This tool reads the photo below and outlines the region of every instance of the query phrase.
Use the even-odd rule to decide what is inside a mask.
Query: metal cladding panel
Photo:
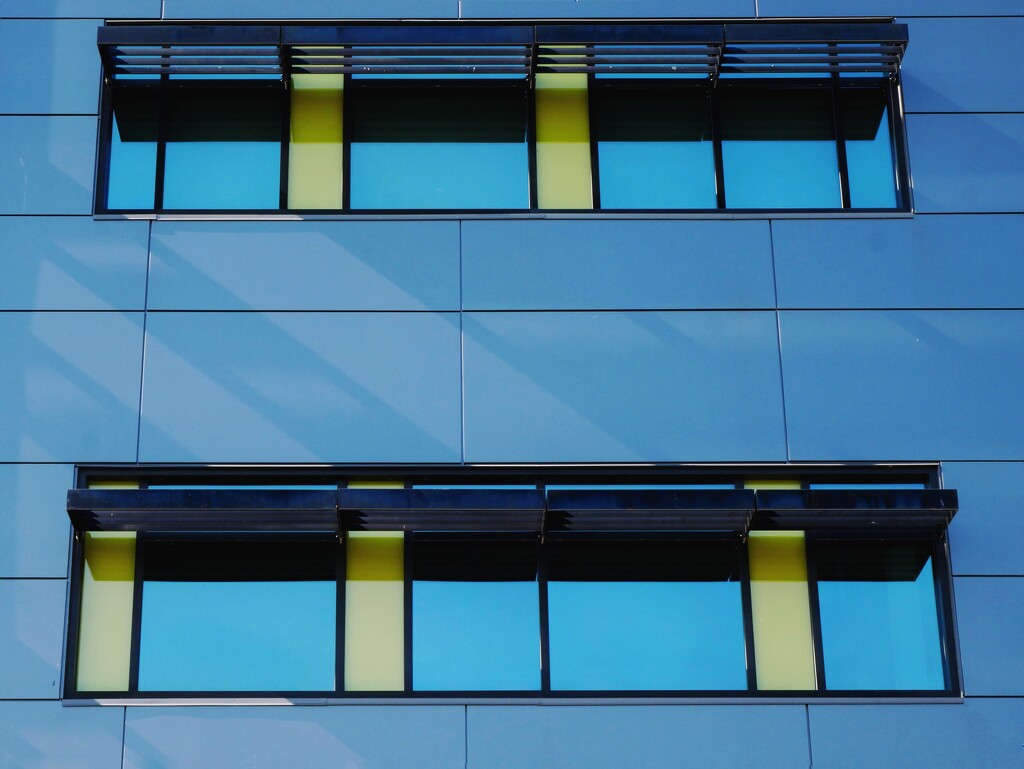
[[[931,0],[924,5],[918,0],[758,0],[758,17],[784,17],[788,18],[804,16],[824,17],[829,16],[866,16],[870,15],[910,17],[921,16],[943,16],[964,17],[965,7],[961,0]],[[969,6],[970,14],[985,15],[1017,15],[1021,13],[1019,0],[978,0]],[[914,36],[913,26],[910,35]]]
[[[631,0],[627,3],[620,0],[517,0],[513,3],[503,0],[463,0],[460,4],[461,18],[552,18],[556,19],[573,18],[587,19],[606,18],[677,18],[681,15],[697,19],[750,17],[754,15],[754,5],[748,0],[689,0],[684,6],[675,0]]]
[[[600,706],[584,707],[556,706],[537,707],[513,706],[467,707],[468,768],[473,769],[497,769],[510,766],[528,766],[537,769],[618,769],[624,766],[677,766],[684,756],[686,766],[725,769],[755,765],[764,769],[790,769],[808,766],[809,760],[804,706],[686,706],[632,707]]]
[[[110,312],[40,313],[0,312],[0,334],[5,346],[4,370],[0,377],[0,461],[45,462],[123,462],[135,460],[138,421],[139,381],[142,359],[143,334],[141,314]]]
[[[87,116],[78,117],[0,116],[0,177],[5,181],[0,187],[0,214],[91,214],[96,132],[96,118]]]
[[[506,461],[545,462],[609,461],[730,461],[741,455],[750,460],[785,460],[775,318],[768,312],[691,312],[539,313],[466,313],[465,318],[465,410],[466,460],[477,462]]]
[[[85,18],[89,19],[118,18],[159,18],[161,14],[161,0],[0,0],[0,17],[17,18],[23,17],[34,18]]]
[[[1005,575],[1024,576],[1024,549],[1019,544],[1024,541],[1024,517],[1019,512],[1024,509],[1024,463],[974,463],[946,462],[942,466],[944,486],[957,488],[962,508],[949,529],[954,574],[979,575]]]
[[[276,769],[284,765],[298,769],[322,767],[327,757],[343,766],[386,767],[393,769],[447,769],[463,765],[465,748],[464,708],[460,706],[354,706],[340,707],[262,707],[241,709],[204,707],[129,709],[125,724],[124,769],[162,769],[169,766],[217,767],[221,769]]]
[[[66,586],[63,580],[2,579],[0,583],[0,657],[5,662],[0,668],[0,699],[56,699],[59,695],[59,689]]]
[[[791,455],[793,460],[854,460],[1017,459],[1024,457],[1024,414],[1019,407],[1018,383],[1024,375],[1024,311],[785,311],[781,313],[782,354]]]
[[[964,689],[968,696],[1024,696],[1024,658],[1020,653],[1021,642],[1024,638],[1024,579],[1013,577],[957,577],[954,587],[956,597],[960,655],[963,668]]]
[[[774,307],[771,243],[768,222],[662,221],[545,221],[469,221],[462,223],[463,293],[465,308],[488,310],[602,309],[753,309]]]
[[[905,106],[907,112],[1024,112],[1024,72],[1017,62],[1016,52],[1024,48],[1024,15],[1014,18],[976,18],[916,19],[911,22],[913,44],[908,51],[902,72]],[[979,49],[987,52],[982,63],[977,56]],[[1016,13],[1024,14],[1024,8],[1018,4]]]
[[[75,767],[79,769],[106,769],[121,765],[124,712],[123,708],[65,708],[58,702],[0,702],[0,759],[5,767],[16,769],[40,767]]]
[[[0,243],[4,244],[0,257],[4,278],[0,285],[0,310],[142,310],[145,304],[148,239],[149,225],[144,222],[98,222],[82,217],[2,217],[0,221]]]
[[[4,86],[0,91],[0,114],[96,114],[100,82],[95,67],[94,43],[97,20],[81,20],[3,19],[0,9],[0,68],[5,74]]]
[[[1006,258],[1024,241],[1024,218],[1019,215],[946,215],[894,220],[780,220],[772,222],[772,237],[780,308],[906,309],[919,308],[1004,308],[1024,305],[1024,260]]]
[[[73,483],[74,477],[73,467],[69,465],[8,465],[0,465],[0,486],[3,490],[0,500],[0,577],[49,577],[65,578],[68,572],[69,526],[65,511],[65,494],[63,488]]]
[[[892,705],[809,705],[810,745],[816,769],[861,769],[866,766],[882,769],[904,769],[909,766],[937,769],[983,769],[987,767],[1011,767],[1019,763],[1021,747],[1020,726],[1024,721],[1024,699],[998,699],[970,698],[960,705],[937,704],[927,705],[896,704]]]
[[[915,185],[914,198],[916,210],[923,213],[942,212],[986,213],[1017,212],[1024,210],[1024,114],[912,114],[907,116],[907,130]]]
[[[148,319],[145,385],[141,430],[141,455],[145,461],[255,462],[454,462],[460,459],[459,325],[457,316],[438,313],[155,313]]]
[[[457,18],[459,9],[458,0],[379,0],[369,4],[361,0],[304,0],[300,3],[295,3],[284,9],[278,0],[249,0],[243,4],[230,0],[165,0],[164,19],[228,18],[245,19],[279,19],[283,16],[299,19],[337,19],[341,18],[398,19]]]
[[[152,260],[148,299],[150,309],[193,310],[457,310],[459,306],[459,225],[454,222],[158,222],[153,225]]]

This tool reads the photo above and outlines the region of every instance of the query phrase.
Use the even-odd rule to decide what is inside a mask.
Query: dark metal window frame
[[[523,21],[486,24],[469,22],[373,24],[260,26],[232,24],[205,26],[112,24],[99,28],[98,43],[104,68],[94,204],[95,215],[356,216],[570,214],[673,215],[758,214],[909,213],[912,209],[903,112],[900,101],[899,64],[908,42],[907,27],[889,20],[805,23],[779,22],[699,24],[689,23],[586,22],[570,25],[561,22]],[[356,209],[350,207],[350,120],[343,121],[342,209],[290,209],[287,204],[291,75],[317,73],[344,74],[346,89],[363,86],[354,74],[385,73],[397,79],[365,84],[455,88],[458,81],[401,79],[401,74],[472,74],[472,86],[522,88],[527,99],[528,209]],[[667,86],[672,80],[649,80],[651,74],[683,71],[696,78],[674,81],[681,88],[706,88],[712,101],[717,207],[709,209],[601,209],[595,139],[591,131],[593,209],[539,209],[537,197],[534,80],[538,73],[575,72],[588,74],[589,89],[619,85],[596,77],[601,73],[632,74],[627,87]],[[266,81],[226,80],[220,84],[226,88],[281,87],[283,104],[279,207],[275,209],[166,209],[161,205],[167,111],[160,114],[153,209],[108,208],[107,203],[114,88],[142,87],[144,80],[119,80],[126,75],[159,77],[144,86],[161,88],[209,88],[214,80],[172,80],[187,74],[264,74],[278,79]],[[782,208],[748,209],[727,207],[715,94],[719,88],[828,88],[833,96],[841,206],[837,208]],[[895,208],[851,208],[839,100],[839,90],[870,85],[886,89],[896,198]],[[306,54],[307,47],[336,52],[326,64]],[[504,74],[521,74],[519,81],[486,77]],[[843,78],[849,72],[873,77]],[[732,74],[745,74],[744,79],[730,80]]]
[[[464,698],[641,699],[815,700],[957,698],[962,696],[958,666],[946,526],[956,510],[956,492],[938,489],[937,468],[823,468],[815,472],[793,468],[747,469],[671,468],[474,468],[469,471],[440,468],[293,469],[80,468],[77,488],[69,492],[69,514],[75,524],[63,697],[68,700],[241,699],[411,700]],[[544,543],[548,538],[611,542],[638,539],[734,542],[740,567],[748,684],[746,690],[552,691],[546,654],[540,691],[412,691],[412,569],[417,531],[436,532],[471,500],[494,500],[490,510],[476,509],[471,524],[445,535],[460,540],[526,538],[537,543],[542,652],[548,648]],[[347,530],[405,530],[405,692],[344,692],[344,603],[345,547],[337,547],[336,689],[329,691],[256,692],[252,691],[138,691],[138,664],[146,541],[216,540],[335,540]],[[866,690],[842,691],[828,689],[824,677],[813,548],[816,540],[841,538],[930,541],[945,675],[944,691]],[[807,532],[808,586],[818,689],[813,691],[757,691],[746,536],[750,529],[801,529]],[[138,530],[129,692],[76,691],[77,634],[84,563],[84,530]],[[534,484],[538,489],[480,491],[344,489],[345,477],[358,479],[403,477],[408,485],[446,483],[473,485]],[[547,492],[546,503],[543,485],[689,484],[732,482],[736,490]],[[280,485],[338,484],[337,491],[299,491],[201,490],[201,486],[234,483]],[[865,484],[922,483],[922,490],[813,491],[807,488],[811,482]],[[742,489],[743,478],[802,478],[804,491],[754,491]],[[633,505],[648,498],[662,506],[627,530],[623,521],[638,514],[614,509],[615,503]],[[143,490],[88,490],[89,483],[137,478]],[[196,491],[149,491],[145,485],[197,485]],[[574,504],[582,517],[574,525],[556,512]],[[750,515],[736,517],[736,501],[746,499]],[[717,514],[707,502],[724,502]],[[201,532],[196,521],[210,522]]]

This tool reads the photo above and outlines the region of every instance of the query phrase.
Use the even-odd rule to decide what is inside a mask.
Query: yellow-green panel
[[[800,481],[780,479],[765,479],[763,480],[749,480],[744,483],[744,488],[751,490],[800,490],[802,486]]]
[[[91,532],[84,534],[84,561],[78,646],[76,687],[78,691],[127,691],[129,684],[130,656],[135,563],[136,536],[134,532]],[[92,488],[112,488],[106,485],[97,485]]]
[[[346,555],[345,634],[345,691],[400,691],[404,689],[404,535],[400,532],[349,532]]]
[[[347,483],[347,488],[357,489],[405,489],[405,483],[400,480],[389,479],[385,480],[352,480]]]
[[[757,665],[757,686],[759,690],[815,690],[814,656],[808,590],[804,532],[751,532],[748,544],[750,571],[753,632]]]
[[[556,209],[591,209],[593,205],[587,78],[585,74],[547,73],[537,75],[535,97],[538,207]]]
[[[288,206],[294,209],[340,209],[342,204],[343,140],[343,77],[339,75],[300,75],[293,76],[291,96],[291,132],[289,150]]]

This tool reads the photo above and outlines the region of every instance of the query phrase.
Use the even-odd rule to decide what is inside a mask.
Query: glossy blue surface
[[[73,468],[69,465],[0,465],[0,567],[0,577],[66,577],[68,573],[68,559],[70,526],[66,513],[66,490],[72,486],[74,479]]]
[[[105,769],[120,765],[123,750],[122,743],[124,712],[123,708],[67,708],[56,702],[0,702],[0,764],[11,769],[34,769],[38,767],[79,767],[83,769]]]
[[[421,691],[536,690],[540,688],[539,625],[538,587],[536,582],[498,581],[472,582],[421,581],[413,581],[413,689]]]
[[[322,310],[457,310],[459,306],[459,224],[452,222],[158,222],[153,225],[152,259],[148,298],[150,309],[287,310],[315,309]]]
[[[971,696],[1024,696],[1024,657],[1019,653],[1020,639],[1024,638],[1024,579],[1017,577],[960,577],[955,580],[954,589],[957,601],[957,612],[965,694]]]
[[[464,708],[460,706],[353,706],[339,707],[259,707],[247,708],[203,707],[169,708],[129,708],[125,720],[124,769],[163,769],[188,765],[199,769],[279,769],[283,766],[299,769],[317,769],[329,763],[368,769],[448,769],[463,765],[465,752]],[[120,716],[121,709],[109,709]]]
[[[139,691],[300,691],[333,690],[335,685],[336,585],[327,581],[251,582],[178,582],[146,581],[143,590],[139,670]]]
[[[1024,301],[1024,260],[1006,258],[1024,239],[1024,217],[1017,215],[934,215],[894,220],[773,220],[772,230],[779,305],[785,308],[994,308],[1020,307]]]
[[[149,224],[142,222],[97,222],[84,217],[0,217],[0,266],[4,277],[0,284],[0,310],[126,310],[144,308]]]
[[[767,221],[546,221],[467,221],[462,223],[463,299],[466,309],[701,309],[720,308],[746,309],[774,307],[771,247]]]
[[[789,17],[807,16],[814,17],[838,16],[844,17],[876,15],[881,17],[895,15],[903,17],[934,16],[947,16],[962,17],[966,9],[960,0],[930,0],[925,6],[918,0],[758,0],[758,15],[762,17],[778,16]],[[970,5],[970,13],[981,15],[1012,15],[1021,13],[1017,0],[979,0]],[[911,36],[915,32],[911,27]]]
[[[159,18],[161,9],[161,0],[0,0],[0,16],[41,18],[48,17],[101,19],[106,18]]]
[[[944,684],[933,574],[930,559],[914,580],[871,581],[867,580],[817,581],[826,687],[832,690],[943,690]]]
[[[915,208],[921,212],[1019,212],[1024,210],[1024,114],[912,114],[907,117],[908,142],[912,150]]]
[[[166,164],[164,188],[164,207],[168,209],[279,209],[281,144],[272,142],[253,142],[233,141],[213,142],[191,141],[182,142],[168,141],[166,149]]]
[[[1017,407],[1018,389],[1015,383],[1024,378],[1024,311],[941,311],[781,312],[783,365],[790,446],[792,459],[822,460],[891,459],[1018,459],[1024,456],[1024,413]]]
[[[155,136],[153,141],[123,141],[116,118],[111,127],[110,154],[106,205],[108,209],[152,209],[154,205],[157,147]]]
[[[1016,14],[1019,18],[983,18],[915,19],[910,22],[910,44],[903,62],[902,77],[907,112],[1001,112],[1024,111],[1024,72],[1012,63],[1013,53],[1024,45],[1024,11],[1018,3],[1015,9],[1007,12]],[[979,77],[975,56],[980,47],[989,52],[986,70],[1000,73],[995,77]],[[972,4],[971,13],[981,15],[982,11]]]
[[[967,699],[962,705],[875,705],[871,706],[813,705],[809,707],[810,740],[815,769],[863,769],[866,765],[883,769],[902,769],[909,766],[937,769],[987,769],[991,767],[1010,767],[1019,762],[1021,749],[1020,724],[1024,722],[1024,700]]]
[[[466,457],[468,461],[663,461],[785,458],[774,314],[761,312],[681,313],[470,313],[465,316],[465,415]]]
[[[726,207],[731,208],[839,208],[841,204],[839,180],[834,141],[739,141],[723,140],[722,145],[726,195]]]
[[[0,668],[0,699],[56,699],[59,695],[61,665],[62,625],[64,620],[65,580],[0,579],[0,656],[5,662]]]
[[[691,0],[682,8],[672,0],[631,0],[627,3],[617,0],[463,0],[460,4],[460,14],[462,18],[673,18],[684,16],[699,18],[749,17],[754,15],[754,6],[746,0]]]
[[[703,769],[733,769],[752,765],[764,769],[791,769],[810,765],[804,706],[785,705],[763,706],[680,705],[646,706],[601,706],[579,707],[554,705],[542,707],[508,705],[467,707],[468,766],[472,769],[503,769],[507,767],[530,767],[534,769],[619,769],[626,766],[644,767],[691,766]]]
[[[627,209],[716,208],[713,149],[710,142],[641,142],[609,141],[598,143],[598,148],[601,207],[607,209]]]
[[[1024,509],[1024,463],[972,463],[944,462],[942,468],[944,486],[958,491],[960,509],[950,526],[949,535],[953,555],[952,563],[954,574],[977,575],[1009,575],[1024,576],[1024,549],[1018,545],[1024,540],[1024,518],[1018,512]]]
[[[448,142],[426,143],[398,142],[353,142],[351,146],[351,207],[355,209],[521,209],[529,207],[529,185],[526,143],[496,142]]]
[[[0,186],[0,214],[87,214],[91,212],[96,124],[96,117],[20,117],[0,117],[0,176],[4,181]]]
[[[5,74],[5,86],[0,91],[0,114],[96,114],[99,89],[96,48],[96,21],[56,21],[33,19],[18,20],[2,19],[6,9],[0,4],[0,68]]]
[[[304,0],[283,14],[279,1],[273,0],[249,0],[242,6],[233,0],[165,0],[164,17],[169,19],[222,18],[266,18],[276,20],[283,18],[319,18],[332,20],[343,18],[403,19],[416,18],[456,18],[458,14],[458,0],[377,0],[372,6],[358,0]]]
[[[11,313],[0,313],[0,339],[4,340],[4,363],[0,383],[0,461],[72,462],[95,461],[135,461],[142,345],[142,318],[136,313]]]
[[[845,142],[849,179],[851,206],[855,208],[894,208],[897,204],[892,149],[889,133],[888,109],[884,109],[876,134],[872,138],[848,137]]]
[[[656,690],[743,689],[747,688],[740,585],[732,582],[550,582],[548,586],[551,672],[553,690]]]
[[[147,351],[141,431],[141,456],[155,460],[272,462],[339,461],[458,461],[460,455],[459,330],[457,317],[429,313],[153,313],[147,323]]]

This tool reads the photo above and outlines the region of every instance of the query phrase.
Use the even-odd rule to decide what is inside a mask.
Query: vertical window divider
[[[335,561],[336,577],[336,598],[335,647],[335,661],[334,694],[337,695],[345,690],[345,647],[346,629],[347,547],[347,532],[339,531],[339,535],[336,541],[337,552]]]
[[[526,101],[526,131],[529,195],[528,205],[531,210],[539,210],[539,205],[537,157],[537,136],[536,83],[534,75],[536,67],[537,47],[535,44],[531,50],[531,56],[533,60],[527,80],[524,88]]]
[[[541,694],[550,693],[551,689],[549,622],[548,587],[547,567],[543,537],[539,536],[537,542],[538,585],[540,648],[541,682]]]
[[[72,551],[68,605],[68,618],[65,630],[66,636],[63,685],[60,697],[66,697],[71,692],[77,691],[78,650],[81,621],[82,589],[85,556],[84,543],[84,534],[73,528],[71,545]]]
[[[403,553],[404,573],[403,577],[404,657],[404,693],[409,695],[413,690],[413,559],[414,537],[408,532],[403,533]]]
[[[282,45],[280,54],[281,58],[282,79],[280,97],[282,102],[281,117],[281,140],[279,192],[279,208],[282,212],[288,209],[289,168],[290,156],[291,112],[291,79],[290,62],[291,58],[290,47]]]
[[[814,659],[816,691],[825,691],[827,687],[824,664],[822,631],[821,627],[820,606],[817,583],[816,552],[816,538],[813,532],[805,531],[805,542],[808,591]]]
[[[712,140],[715,172],[716,194],[716,208],[721,210],[726,208],[725,182],[724,175],[724,163],[722,147],[721,126],[718,92],[719,79],[712,77],[708,90],[708,97],[710,104]]]
[[[753,617],[748,546],[748,540],[746,537],[739,543],[737,556],[739,565],[740,574],[741,594],[746,662],[747,691],[753,691],[757,690],[756,656],[753,629]]]
[[[128,688],[129,694],[137,694],[139,689],[141,640],[142,620],[142,606],[143,600],[146,533],[141,531],[136,534],[132,615],[132,624],[130,646],[129,681]]]
[[[939,626],[939,635],[941,646],[941,656],[944,662],[944,683],[947,690],[962,695],[962,688],[958,656],[954,653],[957,648],[955,614],[952,600],[953,592],[953,583],[947,535],[943,534],[935,538],[932,556],[934,589]]]
[[[599,151],[596,131],[595,108],[597,99],[596,88],[596,74],[591,70],[587,76],[587,86],[588,124],[592,188],[593,210],[598,210],[602,209],[600,194],[599,161]],[[595,56],[593,47],[587,47],[587,57]]]
[[[94,201],[94,212],[109,210],[108,199],[110,162],[114,115],[113,106],[114,102],[113,89],[110,77],[104,73],[101,88],[98,137],[97,136]]]
[[[352,83],[352,74],[346,71],[343,75],[342,102],[342,200],[342,211],[348,211],[351,207],[351,151],[353,117],[357,111],[349,108],[355,95]]]
[[[893,157],[895,167],[897,191],[897,207],[907,211],[911,210],[910,178],[910,172],[907,149],[906,121],[902,106],[902,87],[899,74],[889,76],[889,85],[887,89],[887,105],[889,112],[889,126]]]
[[[840,76],[838,72],[832,72],[830,76],[831,80],[832,111],[841,196],[841,208],[846,209],[852,208],[850,187],[848,162],[846,150],[844,117],[841,97],[842,93],[840,81]]]
[[[160,78],[159,105],[156,151],[156,165],[154,183],[154,209],[157,213],[164,209],[164,187],[166,159],[166,147],[169,130],[170,82],[168,74],[162,74]]]

